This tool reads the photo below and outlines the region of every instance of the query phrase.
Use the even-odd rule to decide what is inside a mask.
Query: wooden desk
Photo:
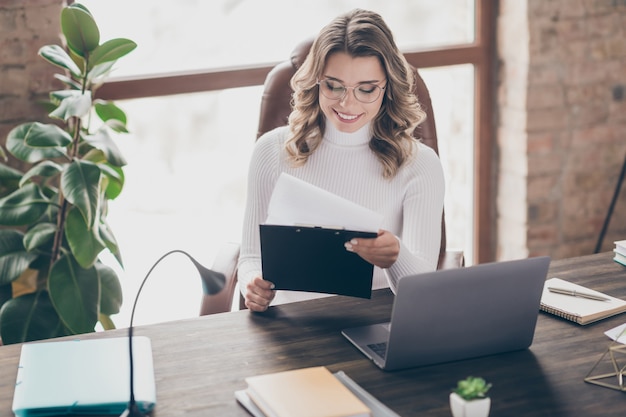
[[[136,334],[150,337],[153,345],[158,404],[153,416],[247,416],[247,412],[236,403],[234,391],[245,387],[244,377],[309,366],[326,365],[332,372],[341,370],[402,416],[450,416],[448,396],[456,381],[469,375],[481,375],[493,383],[491,416],[599,416],[622,415],[626,409],[626,396],[621,392],[585,383],[583,379],[607,348],[609,340],[602,332],[626,322],[626,314],[583,327],[541,312],[539,316],[534,342],[529,350],[396,372],[382,372],[344,339],[340,333],[343,328],[386,321],[390,316],[393,297],[388,290],[376,291],[371,300],[334,297],[275,307],[262,315],[241,311],[136,328]],[[626,299],[626,268],[612,261],[609,253],[552,262],[549,276],[558,276]],[[20,351],[20,345],[0,347],[0,416],[10,416],[13,391]],[[122,329],[84,336],[91,337],[125,336],[127,332]]]

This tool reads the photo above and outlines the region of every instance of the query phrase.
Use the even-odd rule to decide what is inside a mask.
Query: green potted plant
[[[113,233],[106,221],[108,201],[118,197],[124,185],[123,166],[127,163],[112,139],[110,131],[126,132],[126,114],[112,102],[95,99],[95,92],[104,82],[117,60],[137,47],[132,40],[118,38],[101,43],[99,29],[89,10],[79,3],[64,7],[61,13],[61,27],[68,49],[55,45],[43,46],[39,51],[40,57],[65,71],[55,76],[66,88],[49,93],[49,102],[44,103],[49,111],[50,123],[34,122],[24,123],[11,130],[6,139],[6,151],[0,146],[0,279],[0,342],[7,344],[94,331],[99,321],[105,330],[114,327],[110,316],[119,312],[122,301],[121,285],[114,270],[100,262],[99,256],[104,249],[109,250],[122,266],[122,259]],[[24,172],[8,165],[8,154],[27,168]]]
[[[489,414],[491,401],[487,394],[492,385],[480,377],[469,376],[465,379],[459,380],[456,387],[450,394],[450,405],[452,413],[454,417],[487,417]]]

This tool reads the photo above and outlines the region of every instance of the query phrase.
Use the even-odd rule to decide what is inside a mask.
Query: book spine
[[[554,315],[576,323],[581,324],[581,319],[578,315],[570,313],[564,311],[547,305],[541,302],[540,306],[540,310]]]
[[[624,255],[615,250],[614,253],[615,254],[613,260],[625,266],[626,266],[626,255]]]

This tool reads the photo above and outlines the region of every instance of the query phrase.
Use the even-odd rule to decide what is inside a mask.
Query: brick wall
[[[12,128],[25,121],[46,119],[46,112],[36,103],[39,98],[47,98],[47,93],[54,88],[61,89],[63,84],[54,81],[53,74],[61,71],[45,61],[37,54],[40,47],[47,44],[60,44],[60,12],[65,3],[63,0],[0,0],[0,143],[5,144],[7,134]]]
[[[503,259],[544,254],[559,258],[593,253],[617,183],[626,152],[626,0],[501,0],[499,4],[498,31],[498,58],[499,62],[497,143],[499,148],[497,198],[497,259]],[[621,190],[602,249],[610,250],[615,239],[626,239],[626,190]]]

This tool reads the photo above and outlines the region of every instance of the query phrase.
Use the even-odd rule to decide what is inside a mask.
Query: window
[[[431,92],[447,184],[445,205],[448,247],[464,249],[468,265],[489,258],[489,237],[490,149],[489,116],[488,57],[492,4],[486,0],[452,0],[443,6],[436,2],[407,0],[394,2],[356,1],[227,0],[204,2],[199,0],[138,2],[83,0],[100,26],[103,39],[125,36],[138,42],[138,49],[118,62],[116,74],[119,80],[105,85],[106,97],[115,98],[128,115],[131,134],[120,136],[117,142],[130,163],[126,169],[127,184],[121,196],[111,204],[109,222],[118,239],[125,262],[125,271],[118,271],[125,288],[125,310],[115,319],[118,325],[126,322],[136,289],[148,268],[166,251],[177,248],[186,250],[209,266],[222,241],[239,241],[244,206],[247,162],[254,143],[264,74],[278,61],[286,59],[297,42],[316,33],[331,18],[356,6],[379,11],[393,30],[398,43],[411,63],[417,65]],[[170,260],[157,268],[140,301],[136,324],[196,315],[199,307],[200,283],[194,268],[185,259]],[[189,294],[198,294],[198,303],[189,305]]]
[[[131,2],[123,0],[81,0],[83,4],[91,11],[99,25],[104,38],[126,37],[138,42],[138,47],[119,67],[118,75],[135,75],[214,68],[223,68],[273,63],[287,58],[297,41],[316,35],[323,25],[342,12],[358,7],[377,11],[383,16],[394,32],[399,47],[403,50],[421,49],[468,43],[474,40],[473,13],[473,0],[448,0],[444,6],[428,0],[410,0],[383,2],[379,0],[187,0],[153,0],[149,2]]]

